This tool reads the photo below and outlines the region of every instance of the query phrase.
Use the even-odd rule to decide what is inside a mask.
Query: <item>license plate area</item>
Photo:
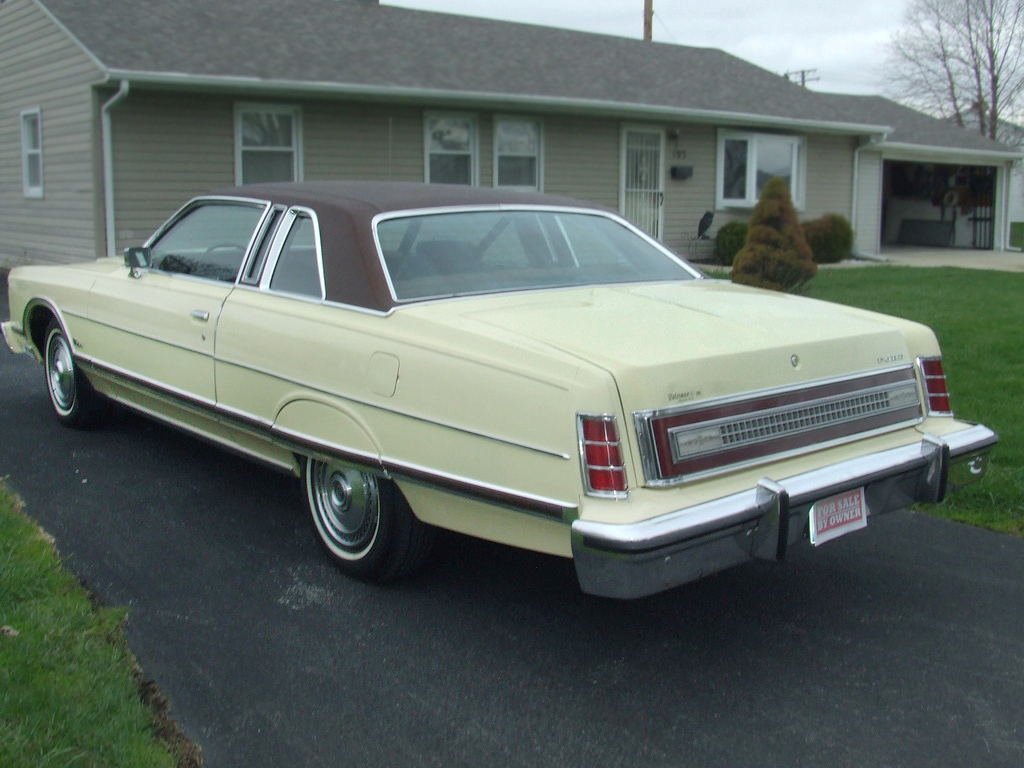
[[[809,510],[809,529],[811,545],[816,546],[867,526],[868,511],[864,494],[864,488],[862,487],[817,501]]]

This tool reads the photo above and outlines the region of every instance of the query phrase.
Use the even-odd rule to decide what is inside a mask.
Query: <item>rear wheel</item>
[[[340,569],[349,575],[371,581],[384,582],[402,577],[421,565],[428,555],[433,541],[434,530],[417,519],[394,483],[348,464],[306,458],[303,463],[303,482],[306,505],[319,540]]]
[[[92,423],[98,408],[98,396],[78,369],[74,357],[69,339],[60,324],[54,319],[48,325],[45,336],[44,355],[44,367],[49,397],[55,413],[60,421],[68,427],[84,427]]]

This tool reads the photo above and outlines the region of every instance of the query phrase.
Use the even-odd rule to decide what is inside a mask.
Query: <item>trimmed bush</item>
[[[718,229],[715,238],[715,256],[718,263],[727,266],[732,266],[735,256],[743,246],[746,238],[748,226],[746,222],[734,221],[725,224]]]
[[[819,219],[806,222],[803,226],[805,236],[812,251],[814,261],[819,264],[826,264],[837,263],[851,256],[854,240],[854,234],[849,221],[844,217],[838,214],[827,214]]]
[[[795,292],[817,274],[817,267],[792,203],[790,192],[784,180],[776,177],[769,180],[763,189],[748,226],[747,236],[743,248],[736,254],[731,275],[733,282],[779,291]]]

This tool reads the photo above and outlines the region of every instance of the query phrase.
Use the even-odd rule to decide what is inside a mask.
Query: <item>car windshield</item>
[[[619,283],[690,280],[698,276],[673,255],[610,216],[582,211],[546,210],[484,210],[415,214],[383,219],[377,223],[376,234],[397,301],[405,301],[507,291]]]

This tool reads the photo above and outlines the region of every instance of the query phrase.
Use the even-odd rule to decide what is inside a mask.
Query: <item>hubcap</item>
[[[74,365],[70,349],[64,337],[59,334],[54,334],[51,338],[49,352],[48,378],[52,397],[57,408],[65,412],[69,411],[74,405],[76,394],[76,387]]]
[[[308,490],[319,528],[329,540],[332,549],[344,550],[339,554],[362,555],[372,544],[377,532],[379,516],[379,502],[377,481],[375,477],[351,467],[314,462],[309,471]]]

